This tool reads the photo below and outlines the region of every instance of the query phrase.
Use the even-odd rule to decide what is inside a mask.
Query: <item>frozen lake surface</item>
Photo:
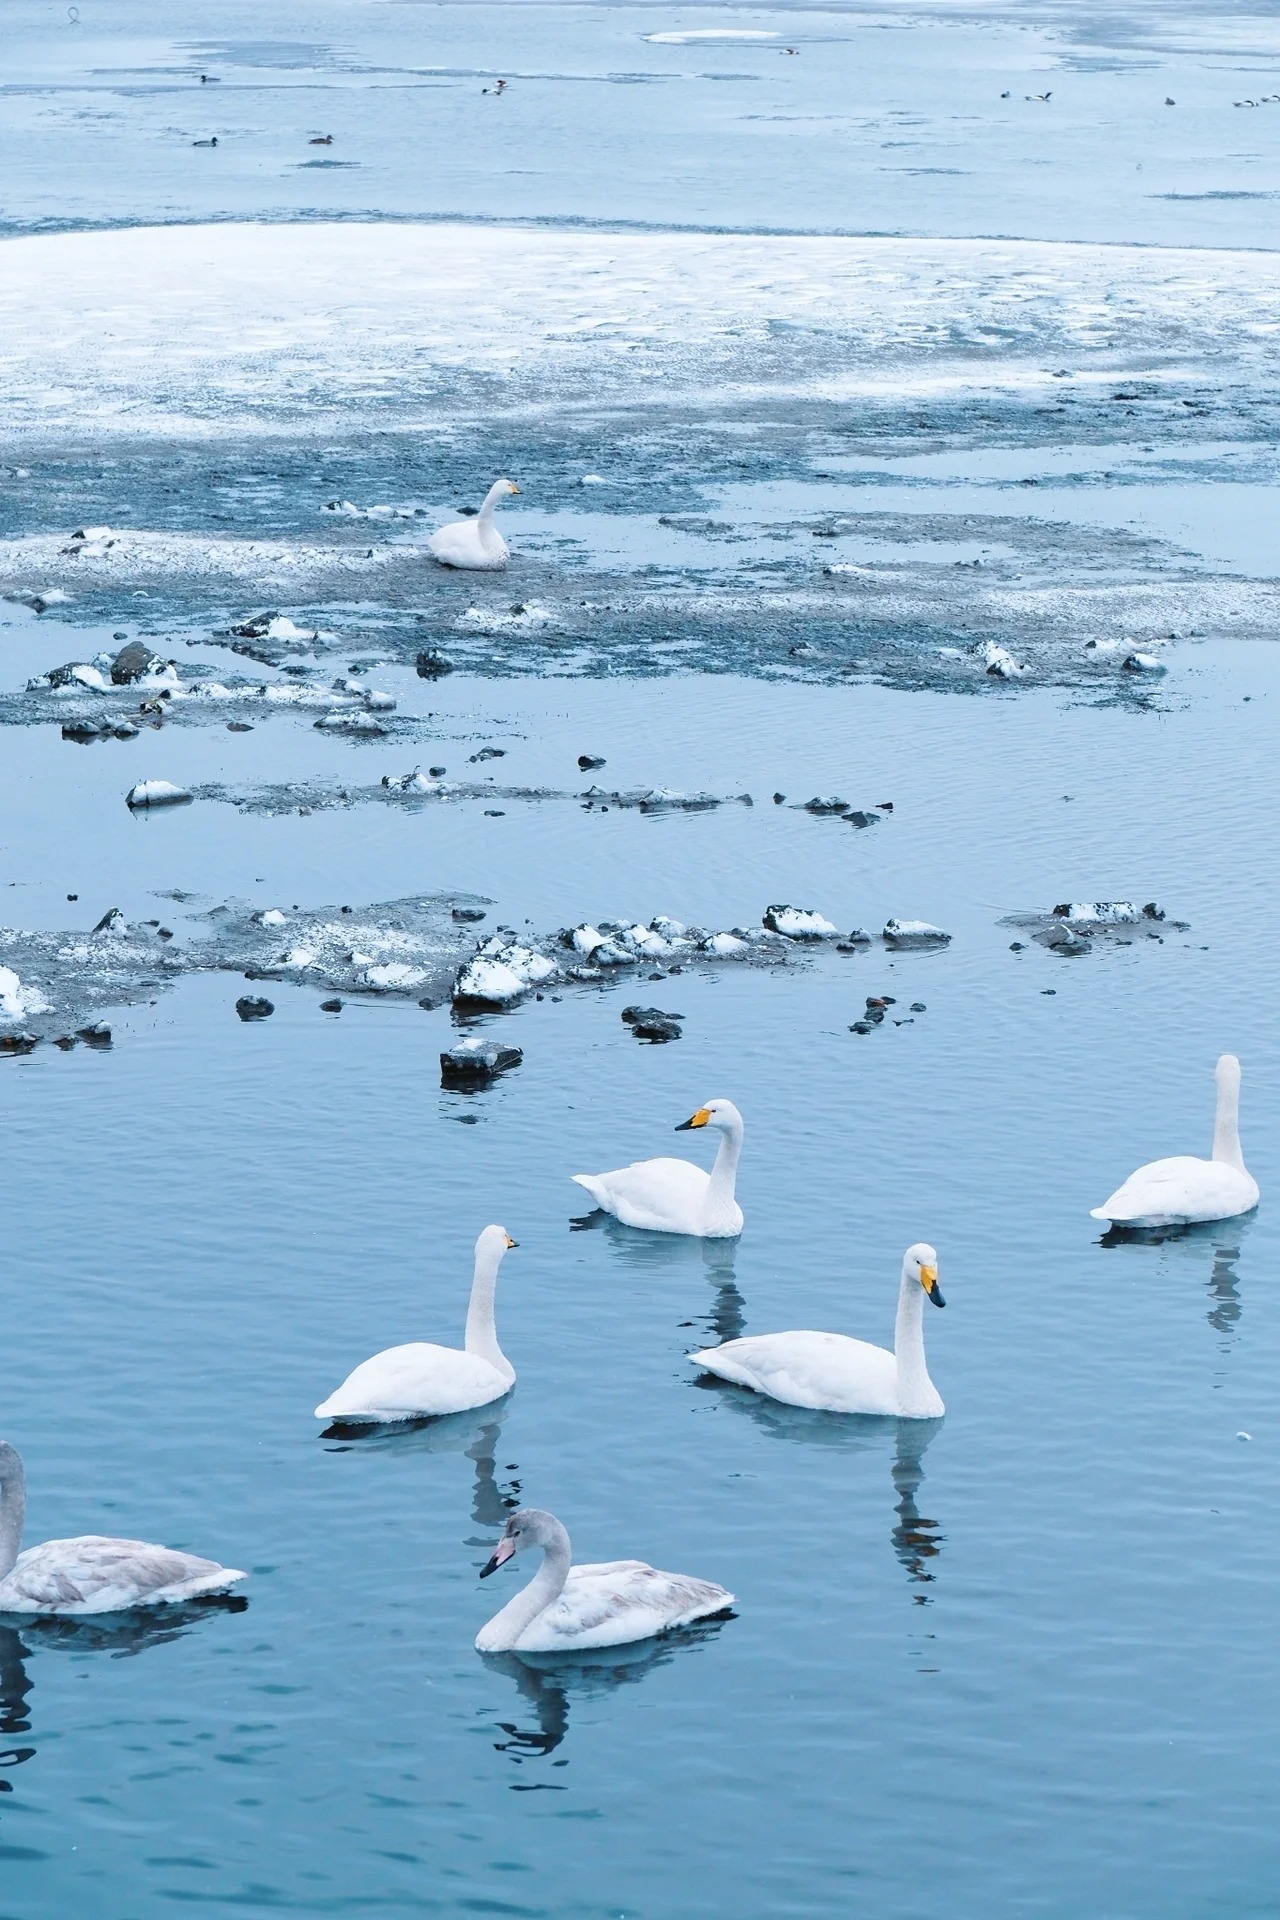
[[[244,1611],[77,1627],[0,1625],[0,1910],[23,1920],[514,1915],[534,1920],[775,1920],[1265,1916],[1277,1879],[1273,1610],[1280,1337],[1270,1320],[1280,1083],[1275,1017],[1276,397],[1280,31],[1273,11],[1148,4],[765,7],[352,4],[151,8],[11,0],[0,94],[0,970],[0,1046],[5,1135],[5,1434],[28,1460],[30,1540],[100,1528],[164,1540],[250,1570]],[[475,1578],[518,1503],[559,1512],[581,1561],[636,1555],[731,1587],[736,1616],[651,1647],[547,1665],[474,1653],[474,1633],[512,1589]],[[948,1307],[925,1327],[946,1419],[918,1425],[803,1414],[699,1381],[683,1356],[718,1339],[806,1324],[888,1341],[903,1248],[936,1244]],[[474,1236],[497,1219],[519,1240],[500,1277],[497,1324],[518,1384],[483,1413],[361,1440],[322,1434],[310,1410],[364,1356],[403,1339],[461,1339]],[[679,1149],[671,1128],[715,1095],[745,1112],[741,1242],[702,1244],[605,1226],[568,1176]],[[1242,1056],[1244,1148],[1264,1194],[1257,1217],[1162,1240],[1110,1244],[1087,1214],[1142,1159],[1210,1149],[1213,1061]],[[784,901],[873,937],[575,977],[560,929],[659,917],[749,936]],[[455,967],[499,926],[557,959],[557,977],[504,1014],[450,1005]],[[467,578],[433,568],[425,536],[508,472],[509,571]],[[1065,957],[1021,923],[1084,900],[1154,902],[1166,914]],[[478,1093],[441,1087],[439,1054],[466,1033],[518,1045],[524,1061]],[[619,1016],[635,1002],[682,1016],[678,1042],[645,1045]],[[897,952],[878,933],[892,916],[945,928],[945,951]],[[131,813],[124,794],[149,779],[189,790],[192,804]],[[110,662],[136,640],[156,661],[143,683],[111,685]]]

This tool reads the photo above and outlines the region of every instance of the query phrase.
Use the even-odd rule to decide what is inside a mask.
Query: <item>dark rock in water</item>
[[[443,1085],[479,1083],[519,1066],[524,1058],[520,1048],[493,1040],[468,1036],[440,1055],[441,1080]]]
[[[847,823],[857,828],[866,828],[880,823],[879,813],[850,808],[845,816]]]
[[[1166,917],[1164,910],[1160,909],[1155,902],[1147,902],[1142,909],[1143,916],[1148,919],[1158,921],[1164,921]]]
[[[125,924],[123,914],[119,908],[113,907],[107,911],[91,930],[94,935],[110,931],[123,931]]]
[[[921,1013],[927,1010],[926,1003],[921,1003],[917,1002],[911,1004],[910,1010],[912,1014]]]
[[[38,1044],[38,1036],[25,1032],[0,1034],[0,1055],[21,1055],[31,1053]]]
[[[1010,951],[1019,952],[1025,950],[1025,943],[1019,941],[1010,942]]]
[[[418,677],[429,679],[437,679],[453,671],[452,663],[435,653],[423,651],[417,654],[415,663]]]
[[[578,758],[578,766],[582,771],[592,770],[602,767],[607,763],[604,756],[581,754]]]
[[[775,791],[772,797],[774,804],[780,805],[785,803],[786,797],[782,792]]]
[[[633,1007],[625,1010],[622,1016],[637,1038],[653,1043],[665,1043],[683,1037],[679,1017],[667,1014],[658,1009]]]
[[[429,768],[429,775],[433,778],[442,778],[446,773],[448,769],[444,766],[433,766]]]
[[[63,739],[77,743],[87,743],[111,737],[114,730],[114,722],[108,717],[93,718],[81,717],[64,722],[60,731]]]
[[[336,1013],[341,1011],[343,1007],[343,1001],[339,998],[332,998],[320,1003],[321,1010],[330,1013]]]
[[[804,803],[804,810],[817,814],[842,814],[848,811],[850,804],[837,797],[815,797]]]
[[[67,1052],[74,1050],[78,1042],[75,1035],[62,1035],[55,1038],[54,1043],[58,1049]]]
[[[885,1009],[883,1005],[879,1004],[868,1003],[864,1018],[865,1022],[877,1025],[883,1023],[885,1016]]]
[[[77,1038],[83,1041],[88,1046],[102,1050],[109,1050],[114,1045],[111,1027],[103,1022],[95,1022],[77,1030]]]
[[[892,813],[894,810],[894,802],[883,802],[881,803],[876,803],[877,810]]]
[[[252,996],[242,996],[235,1002],[235,1008],[241,1020],[246,1022],[268,1018],[275,1010],[273,1003],[264,997]]]
[[[863,1034],[870,1034],[873,1030],[873,1025],[871,1021],[863,1019],[852,1023],[848,1030],[852,1033]]]
[[[454,907],[451,916],[455,922],[462,923],[483,921],[486,916],[485,910],[476,908]]]
[[[504,810],[494,809],[485,809],[485,817],[505,817]]]
[[[166,663],[156,655],[141,641],[135,640],[120,649],[111,665],[110,676],[113,685],[127,685],[142,679],[148,674],[162,670]]]
[[[506,750],[493,747],[484,747],[468,758],[472,764],[483,762],[505,756]]]
[[[239,733],[244,733],[254,730],[252,724],[241,721],[230,721],[226,723],[227,730]]]

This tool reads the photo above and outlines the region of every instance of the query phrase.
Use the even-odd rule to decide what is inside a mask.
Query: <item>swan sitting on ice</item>
[[[502,498],[519,494],[520,489],[508,479],[500,478],[492,486],[476,516],[446,525],[430,536],[427,545],[434,558],[443,565],[465,570],[498,570],[507,567],[509,548],[494,524],[494,509]]]
[[[667,1157],[638,1162],[617,1170],[596,1175],[579,1174],[571,1177],[593,1197],[598,1206],[627,1226],[717,1239],[737,1236],[743,1229],[743,1215],[735,1197],[736,1173],[743,1140],[743,1120],[734,1103],[717,1098],[700,1107],[691,1118],[675,1127],[677,1131],[707,1127],[720,1131],[721,1140],[711,1173],[688,1161]]]
[[[724,1611],[733,1604],[734,1596],[719,1585],[695,1577],[666,1573],[638,1560],[572,1566],[569,1534],[557,1517],[540,1509],[523,1509],[511,1515],[497,1548],[479,1577],[486,1578],[520,1551],[533,1547],[543,1548],[543,1563],[531,1581],[481,1629],[474,1644],[480,1652],[560,1652],[622,1645],[644,1640]]]
[[[927,1419],[943,1415],[945,1407],[927,1372],[924,1349],[922,1311],[925,1295],[938,1307],[946,1305],[938,1285],[937,1255],[932,1246],[919,1242],[908,1249],[903,1259],[893,1352],[846,1336],[827,1332],[797,1331],[739,1338],[688,1357],[718,1377],[789,1405],[827,1411]]]
[[[476,1241],[473,1280],[462,1351],[420,1341],[386,1349],[355,1368],[340,1387],[315,1409],[315,1418],[371,1424],[458,1413],[488,1404],[508,1393],[517,1375],[498,1345],[494,1317],[494,1299],[498,1269],[507,1250],[517,1245],[502,1226],[489,1225]]]
[[[1233,1055],[1225,1054],[1218,1060],[1215,1072],[1217,1099],[1212,1157],[1175,1156],[1148,1163],[1135,1171],[1101,1207],[1091,1210],[1092,1217],[1117,1226],[1151,1228],[1186,1225],[1232,1218],[1252,1210],[1259,1202],[1259,1186],[1245,1168],[1239,1137],[1240,1061]]]
[[[185,1602],[223,1593],[246,1576],[215,1561],[141,1541],[92,1535],[52,1540],[20,1552],[26,1505],[25,1471],[19,1453],[7,1442],[0,1442],[0,1614],[83,1616]]]

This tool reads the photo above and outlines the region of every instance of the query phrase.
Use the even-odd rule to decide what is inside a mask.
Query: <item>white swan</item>
[[[710,1127],[722,1133],[711,1174],[691,1162],[665,1157],[638,1162],[617,1170],[596,1175],[579,1174],[571,1177],[605,1210],[627,1226],[711,1238],[736,1237],[743,1229],[743,1214],[735,1198],[736,1173],[745,1129],[738,1109],[729,1100],[715,1099],[704,1104],[691,1118],[675,1127],[677,1131]]]
[[[498,1345],[493,1312],[497,1272],[506,1251],[517,1244],[500,1225],[489,1225],[477,1238],[472,1286],[462,1351],[419,1341],[384,1350],[355,1368],[340,1387],[315,1409],[315,1418],[363,1423],[392,1422],[428,1416],[452,1414],[483,1406],[504,1396],[516,1380],[515,1370]]]
[[[492,485],[477,516],[445,525],[429,537],[427,545],[437,562],[451,567],[470,570],[500,570],[508,564],[509,548],[494,524],[494,509],[501,498],[519,494],[520,489],[508,479],[501,478]]]
[[[84,1616],[183,1602],[223,1593],[246,1577],[244,1573],[199,1556],[137,1540],[92,1535],[52,1540],[20,1552],[26,1505],[25,1471],[19,1453],[6,1442],[0,1442],[0,1614]]]
[[[1228,1219],[1252,1210],[1259,1202],[1259,1186],[1245,1168],[1239,1137],[1239,1095],[1241,1076],[1239,1059],[1226,1053],[1218,1060],[1215,1072],[1217,1099],[1212,1157],[1175,1156],[1148,1163],[1134,1172],[1102,1206],[1091,1210],[1091,1217],[1122,1226],[1158,1228]]]
[[[541,1546],[545,1557],[535,1577],[478,1633],[475,1644],[480,1652],[557,1652],[616,1646],[644,1640],[726,1610],[735,1597],[720,1585],[694,1577],[667,1573],[635,1560],[572,1566],[570,1538],[560,1520],[544,1510],[523,1509],[511,1515],[497,1548],[479,1577],[485,1578],[523,1549]]]
[[[944,1404],[928,1374],[924,1350],[922,1311],[925,1294],[938,1307],[945,1305],[938,1283],[936,1251],[928,1243],[910,1246],[903,1258],[893,1351],[829,1332],[795,1331],[741,1338],[688,1356],[717,1377],[790,1405],[827,1411],[930,1419],[944,1414]]]

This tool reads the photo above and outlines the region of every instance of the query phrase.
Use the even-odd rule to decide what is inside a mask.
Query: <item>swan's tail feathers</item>
[[[340,1390],[320,1404],[313,1412],[316,1419],[357,1421],[374,1418],[365,1408],[344,1400]]]
[[[1106,1207],[1090,1209],[1090,1217],[1102,1221],[1110,1221],[1113,1217]]]
[[[574,1182],[584,1188],[600,1207],[605,1206],[605,1197],[600,1185],[598,1177],[584,1174],[577,1174],[570,1177]]]
[[[219,1567],[210,1573],[175,1583],[165,1591],[164,1598],[170,1603],[179,1603],[198,1598],[217,1596],[226,1592],[248,1576],[241,1570]]]

